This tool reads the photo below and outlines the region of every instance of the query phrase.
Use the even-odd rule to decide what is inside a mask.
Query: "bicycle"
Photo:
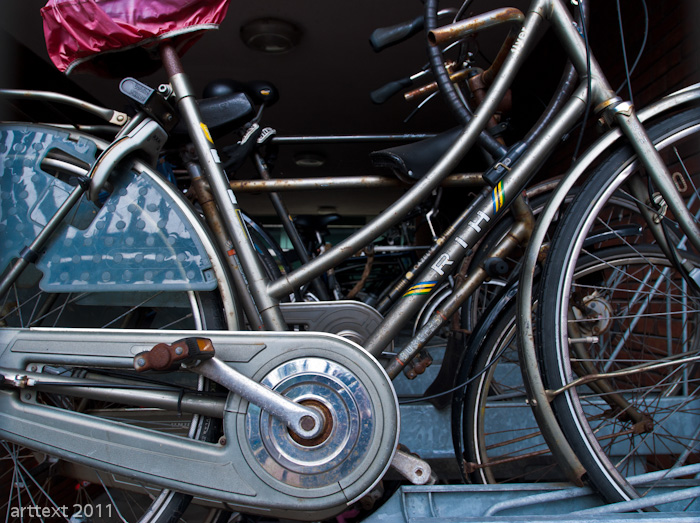
[[[523,24],[486,97],[448,152],[406,194],[366,227],[306,264],[270,283],[248,236],[237,203],[172,44],[159,46],[170,84],[142,100],[143,112],[128,121],[112,144],[73,130],[65,131],[47,126],[18,125],[6,127],[17,168],[3,192],[29,204],[14,226],[43,220],[29,246],[12,245],[18,259],[2,279],[3,291],[19,299],[22,285],[33,286],[38,276],[25,268],[34,262],[49,276],[41,285],[60,291],[95,291],[97,297],[81,294],[60,305],[60,311],[83,305],[107,313],[115,300],[105,290],[121,292],[121,303],[149,305],[144,319],[128,307],[115,315],[128,330],[33,327],[23,322],[3,329],[2,439],[34,450],[46,469],[72,461],[78,464],[77,476],[95,468],[98,483],[143,486],[161,494],[148,496],[142,521],[178,516],[193,495],[242,512],[313,519],[333,516],[374,489],[392,463],[417,482],[429,480],[429,468],[397,450],[400,414],[391,381],[489,274],[482,265],[470,274],[383,370],[376,359],[424,302],[427,291],[444,281],[495,220],[512,206],[529,209],[518,196],[561,135],[584,113],[589,95],[622,130],[609,133],[564,179],[563,188],[625,132],[694,249],[698,248],[697,228],[630,105],[613,96],[566,8],[560,0],[535,0],[527,16],[510,10],[501,13],[508,23]],[[427,257],[420,272],[396,288],[400,298],[366,340],[364,350],[343,338],[318,332],[287,332],[281,300],[360,249],[431,193],[476,142],[546,18],[553,25],[581,75],[590,77],[523,146],[511,149],[483,178],[492,184],[482,189]],[[217,243],[179,193],[132,153],[143,153],[153,161],[171,123],[173,99],[187,126],[223,226]],[[539,423],[561,465],[577,473],[581,449],[571,452],[540,398],[545,392],[537,370],[526,368]],[[66,254],[78,238],[120,246],[137,243],[141,250],[112,255],[109,262],[136,261],[158,262],[136,272],[130,265],[128,281],[115,283],[111,271],[93,268],[103,262],[100,252]],[[108,418],[126,414],[125,404],[160,408],[172,414],[193,413],[186,422],[190,439],[144,428],[137,419],[152,412],[136,408],[132,424]],[[491,22],[492,16],[478,16],[442,30],[433,29],[436,2],[428,1],[426,21],[433,41],[454,33],[460,37]],[[663,231],[654,234],[655,252],[673,270],[679,270],[679,237]],[[173,309],[183,309],[196,330],[154,331],[153,309],[168,317]],[[530,230],[517,221],[512,233],[487,256],[501,258],[528,238]],[[697,88],[668,99],[641,117],[664,114],[698,98]],[[95,201],[104,187],[111,191],[105,203],[71,215],[73,205],[85,194]],[[610,465],[604,453],[592,447],[593,462],[585,465],[590,478]],[[562,411],[578,420],[566,432],[582,432],[576,405],[565,404]],[[267,331],[241,332],[240,299],[250,324]],[[656,229],[654,216],[640,208],[642,228]],[[519,301],[527,301],[534,285],[523,278]],[[443,60],[436,56],[435,76],[444,84]],[[60,320],[84,322],[86,315],[73,311]],[[154,374],[128,371],[172,371],[163,384]],[[22,195],[24,189],[42,183],[44,193]],[[566,352],[558,348],[557,364],[566,368]],[[161,293],[159,299],[137,295],[136,290]],[[235,393],[219,396],[212,381]],[[554,312],[559,319],[568,305],[558,301]],[[365,307],[355,313],[361,318],[375,317]],[[503,152],[486,137],[482,142],[494,152]],[[118,121],[119,113],[93,110]],[[4,216],[17,216],[20,210],[10,206]],[[81,267],[73,272],[60,268],[61,263]],[[609,477],[594,480],[602,491]],[[586,232],[578,234],[577,247],[585,243]],[[171,384],[187,377],[187,388]],[[569,224],[585,221],[572,213]],[[54,194],[70,195],[63,204]],[[69,214],[72,226],[60,226]],[[669,365],[693,365],[690,359]],[[28,310],[42,311],[43,301]],[[565,252],[568,267],[577,267]],[[213,419],[222,419],[222,434]],[[236,270],[240,261],[245,278]],[[175,325],[168,318],[159,325]]]

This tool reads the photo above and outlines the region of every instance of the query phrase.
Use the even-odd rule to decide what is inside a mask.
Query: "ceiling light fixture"
[[[246,46],[255,50],[267,53],[283,53],[289,51],[299,43],[302,33],[300,29],[292,23],[287,21],[273,18],[261,18],[249,22],[243,25],[240,31],[241,37]]]
[[[318,168],[324,166],[326,162],[326,158],[323,154],[311,152],[302,152],[294,155],[294,162],[298,167],[311,168]]]

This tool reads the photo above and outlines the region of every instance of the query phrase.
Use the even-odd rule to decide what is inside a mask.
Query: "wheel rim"
[[[580,384],[560,393],[553,403],[557,412],[570,418],[569,433],[586,451],[580,454],[592,480],[611,501],[636,497],[649,492],[631,487],[625,478],[657,469],[668,469],[696,461],[700,422],[697,405],[698,366],[692,358],[698,347],[697,328],[698,295],[692,291],[675,267],[656,250],[646,252],[632,244],[654,241],[650,234],[642,232],[634,243],[612,233],[616,224],[599,212],[606,200],[618,192],[638,166],[631,160],[616,173],[613,181],[595,197],[587,217],[568,238],[567,267],[556,284],[561,290],[556,299],[556,366],[546,366],[550,388],[558,388],[596,372],[613,372],[610,378]],[[677,168],[690,187],[687,202],[697,217],[698,208],[697,183],[689,174],[697,172],[694,141],[684,139],[695,136],[700,127],[695,118],[670,131],[657,143],[673,173]],[[621,262],[615,267],[604,267],[582,284],[573,281],[572,275],[578,260],[596,256],[596,249],[611,248],[616,245],[633,250],[638,261]],[[602,242],[594,243],[590,240],[592,232],[609,231]],[[697,267],[697,256],[684,253],[691,265]],[[672,242],[683,252],[684,242],[676,237]],[[633,365],[642,365],[646,372],[632,372]],[[662,368],[655,365],[661,362],[667,363]]]

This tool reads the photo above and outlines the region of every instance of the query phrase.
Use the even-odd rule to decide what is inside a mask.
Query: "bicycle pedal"
[[[162,371],[173,370],[181,366],[195,366],[205,360],[210,359],[216,354],[211,340],[204,338],[197,338],[191,337],[178,340],[171,344],[161,343],[154,346],[153,349],[137,354],[134,358],[134,368],[139,372],[150,370]]]

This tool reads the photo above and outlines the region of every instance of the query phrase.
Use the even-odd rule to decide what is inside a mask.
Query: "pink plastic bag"
[[[49,0],[46,6],[41,9],[47,48],[50,57],[59,70],[69,73],[78,70],[86,70],[117,77],[110,66],[118,61],[107,54],[119,51],[141,49],[130,54],[140,57],[146,56],[145,49],[161,39],[172,39],[180,53],[186,51],[203,30],[216,29],[226,15],[229,0]],[[138,70],[143,64],[133,64]],[[138,76],[138,71],[132,73]]]

